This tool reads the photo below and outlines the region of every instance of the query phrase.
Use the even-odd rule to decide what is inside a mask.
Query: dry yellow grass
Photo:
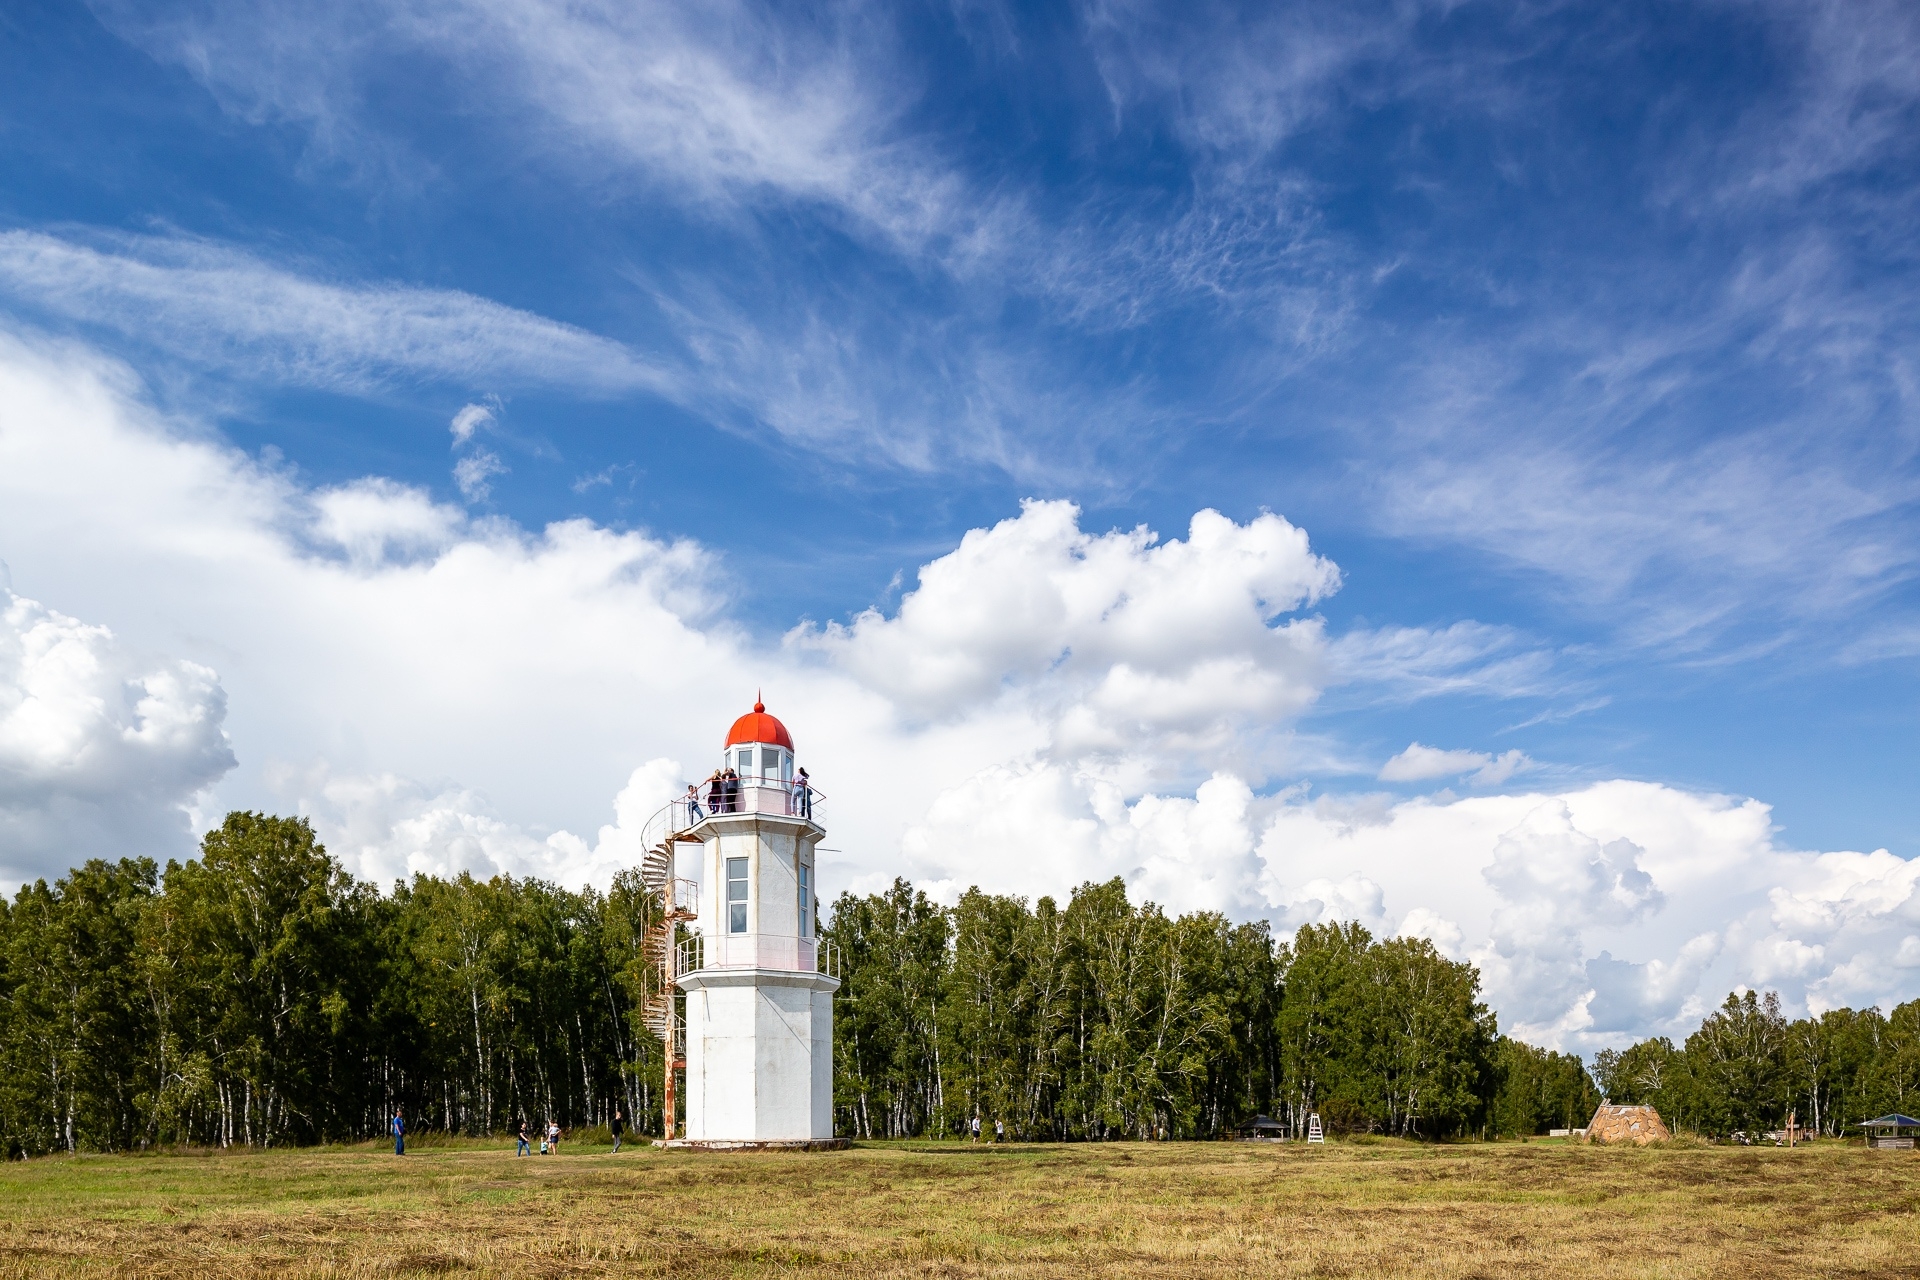
[[[1635,1277],[1920,1276],[1920,1158],[1853,1148],[1619,1150],[1545,1144],[1429,1147],[1386,1143],[1319,1148],[1200,1144],[980,1148],[932,1144],[880,1144],[832,1154],[714,1154],[589,1150],[515,1160],[509,1147],[458,1144],[417,1149],[401,1160],[371,1147],[210,1155],[56,1158],[0,1168],[0,1276],[765,1276],[952,1277],[991,1276]]]

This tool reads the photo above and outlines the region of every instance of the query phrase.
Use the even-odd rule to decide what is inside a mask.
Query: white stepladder
[[[1306,1140],[1309,1144],[1325,1144],[1324,1133],[1319,1113],[1310,1113],[1308,1121],[1308,1132]]]

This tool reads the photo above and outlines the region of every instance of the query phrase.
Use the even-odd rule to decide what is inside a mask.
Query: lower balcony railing
[[[829,940],[769,934],[723,934],[715,937],[697,936],[682,940],[677,947],[675,971],[677,976],[701,970],[764,969],[822,973],[837,978],[840,974],[838,951]]]

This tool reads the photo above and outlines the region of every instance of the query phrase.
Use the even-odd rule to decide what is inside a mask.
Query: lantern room
[[[735,771],[743,783],[774,784],[791,784],[795,775],[793,740],[783,724],[775,717],[767,713],[763,702],[757,700],[752,711],[735,720],[726,738],[724,767]]]

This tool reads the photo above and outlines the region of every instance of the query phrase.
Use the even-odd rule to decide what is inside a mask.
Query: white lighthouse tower
[[[699,843],[702,866],[697,914],[701,936],[696,945],[681,948],[673,966],[675,982],[685,996],[684,1049],[686,1102],[684,1144],[692,1146],[834,1146],[832,997],[840,982],[823,969],[817,919],[815,852],[825,833],[813,816],[818,794],[796,769],[793,742],[787,728],[758,702],[736,721],[726,737],[722,776],[697,785],[673,823],[678,843]]]

